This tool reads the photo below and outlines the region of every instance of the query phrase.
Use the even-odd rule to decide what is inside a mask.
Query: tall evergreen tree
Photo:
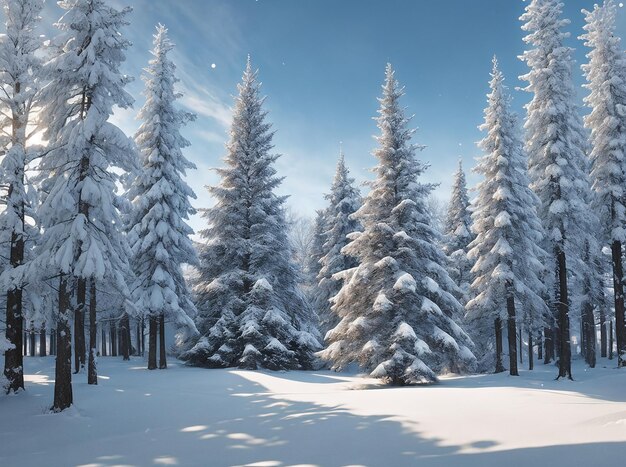
[[[314,351],[319,348],[315,317],[298,286],[298,277],[287,234],[284,206],[285,198],[275,194],[274,190],[281,182],[273,165],[278,156],[271,153],[273,132],[267,121],[256,73],[249,60],[239,88],[239,94],[235,101],[233,119],[224,167],[217,170],[222,179],[220,185],[209,188],[216,201],[215,206],[203,213],[210,226],[200,234],[207,242],[201,246],[199,272],[195,287],[196,301],[199,311],[198,325],[203,337],[193,348],[181,356],[192,364],[213,367],[229,367],[281,369],[311,368]]]
[[[478,193],[472,215],[477,238],[471,243],[470,257],[476,261],[473,270],[475,278],[472,284],[473,299],[467,303],[467,318],[478,323],[476,328],[484,331],[495,325],[496,372],[502,370],[501,354],[499,354],[502,322],[507,322],[509,369],[511,375],[518,375],[517,362],[516,324],[523,321],[523,314],[516,310],[516,304],[527,312],[533,311],[535,316],[542,316],[546,307],[541,295],[544,252],[539,246],[544,236],[536,211],[538,200],[528,186],[526,159],[518,132],[516,119],[510,109],[510,99],[503,84],[504,78],[494,57],[487,106],[485,110],[485,121],[479,128],[486,134],[479,144],[484,154],[474,170],[485,178],[477,187]],[[484,344],[491,341],[484,332],[475,338],[482,350],[492,347]]]
[[[316,215],[313,223],[311,235],[312,236],[310,249],[304,265],[302,281],[307,298],[318,316],[318,320],[321,319],[320,311],[324,309],[324,298],[318,292],[318,277],[322,266],[320,261],[325,255],[326,232],[327,228],[326,209],[321,209],[316,211]]]
[[[473,265],[467,254],[469,250],[468,246],[474,238],[470,208],[470,203],[467,191],[466,179],[461,160],[459,160],[457,172],[455,173],[453,187],[445,224],[445,233],[444,251],[448,258],[450,275],[461,291],[460,300],[463,305],[469,300],[469,291],[472,280],[471,270]]]
[[[338,324],[338,320],[331,310],[330,299],[338,293],[342,284],[339,278],[333,276],[338,273],[358,266],[356,259],[345,253],[343,249],[350,241],[349,235],[361,230],[360,224],[353,215],[361,205],[361,199],[359,191],[354,185],[354,180],[350,175],[342,152],[339,159],[330,193],[326,197],[330,205],[325,211],[326,231],[324,237],[325,241],[323,247],[324,255],[319,261],[321,268],[317,277],[319,284],[317,290],[317,301],[320,307],[316,310],[320,320],[320,327],[323,334]]]
[[[174,47],[164,26],[159,25],[154,36],[152,58],[144,76],[146,101],[138,116],[143,122],[135,137],[141,156],[141,168],[129,193],[133,206],[129,223],[130,228],[129,237],[133,253],[133,267],[136,277],[133,295],[136,309],[148,319],[150,336],[148,362],[148,369],[156,369],[156,352],[157,324],[160,329],[160,357],[159,368],[166,368],[164,325],[165,320],[172,321],[189,336],[197,332],[190,316],[195,316],[196,310],[191,301],[181,268],[182,264],[197,265],[196,252],[189,237],[193,232],[186,222],[189,215],[195,212],[188,200],[196,196],[182,178],[187,169],[195,169],[195,165],[186,159],[181,150],[190,144],[180,133],[181,126],[195,119],[195,115],[176,108],[175,102],[180,96],[174,89],[176,81],[175,66],[168,55]]]
[[[26,222],[27,217],[34,218],[25,172],[29,161],[28,126],[33,123],[32,109],[40,86],[40,61],[35,55],[41,44],[37,29],[43,4],[42,0],[3,0],[6,32],[0,39],[0,116],[0,127],[5,135],[0,141],[0,145],[4,156],[0,165],[0,174],[3,187],[6,191],[2,197],[3,208],[0,213],[0,237],[3,245],[8,245],[8,251],[3,251],[1,255],[9,258],[8,268],[2,273],[3,293],[6,297],[6,337],[8,344],[4,352],[4,375],[7,380],[6,392],[15,392],[24,387],[22,343],[23,329],[23,293],[24,281],[21,272],[25,258],[26,242],[32,239],[35,229]]]
[[[582,67],[588,82],[586,86],[590,92],[585,101],[591,111],[585,118],[585,124],[591,132],[592,149],[590,155],[592,168],[590,174],[594,196],[592,202],[593,210],[600,215],[601,235],[601,243],[611,246],[615,316],[615,329],[617,348],[618,366],[626,366],[626,328],[624,316],[622,245],[626,238],[625,224],[626,220],[625,192],[626,182],[626,90],[626,58],[620,44],[620,38],[615,35],[615,26],[616,4],[611,0],[606,0],[602,6],[596,5],[592,11],[583,10],[586,22],[585,28],[586,34],[581,37],[591,50],[587,55],[589,62]]]
[[[87,287],[93,289],[104,282],[114,283],[121,295],[128,295],[125,282],[130,251],[121,231],[121,222],[116,207],[119,198],[116,193],[121,171],[134,171],[136,164],[133,142],[117,127],[109,121],[114,106],[126,108],[132,105],[133,99],[123,88],[131,80],[118,70],[130,44],[121,33],[131,9],[117,10],[102,0],[67,0],[58,3],[66,12],[57,25],[62,33],[57,39],[58,52],[46,66],[50,81],[43,95],[44,105],[40,114],[41,122],[45,122],[45,137],[52,146],[40,163],[39,169],[45,177],[42,187],[46,195],[39,212],[44,231],[36,264],[58,277],[57,353],[53,410],[60,411],[72,405],[71,370],[70,309],[72,302],[76,302],[75,317],[80,327],[87,302]],[[89,344],[89,383],[96,382],[95,339]],[[96,310],[95,295],[92,289],[90,307]],[[91,318],[95,327],[95,313],[90,313]]]
[[[538,213],[546,233],[546,250],[552,252],[556,287],[554,301],[557,312],[559,355],[559,377],[571,377],[571,359],[568,273],[575,264],[589,231],[587,198],[589,191],[586,154],[586,137],[581,118],[575,104],[575,92],[572,81],[572,50],[563,44],[569,33],[561,31],[570,21],[561,18],[563,4],[556,0],[531,0],[520,19],[525,23],[521,28],[529,34],[523,39],[531,48],[520,57],[530,68],[530,72],[520,78],[528,83],[525,90],[533,94],[531,102],[526,105],[526,149],[529,159],[529,172],[532,188],[539,198],[540,202]]]
[[[377,138],[379,145],[374,154],[378,161],[371,189],[355,216],[363,225],[363,232],[352,236],[352,241],[343,251],[357,258],[359,266],[342,274],[343,286],[334,299],[333,310],[342,321],[327,334],[328,348],[321,353],[337,370],[356,361],[374,377],[380,378],[392,384],[405,384],[436,381],[439,370],[461,371],[474,365],[475,359],[470,349],[471,341],[465,332],[458,326],[453,317],[460,316],[462,308],[453,295],[456,288],[445,267],[447,259],[436,243],[436,234],[431,225],[426,200],[433,186],[417,182],[427,167],[415,155],[417,146],[410,142],[414,132],[407,127],[409,122],[400,103],[403,92],[396,79],[391,65],[387,65],[385,81],[377,121],[381,133]]]

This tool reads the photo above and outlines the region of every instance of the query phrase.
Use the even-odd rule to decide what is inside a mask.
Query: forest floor
[[[99,386],[87,386],[85,374],[74,375],[74,407],[60,414],[49,414],[53,391],[54,358],[26,357],[27,391],[17,395],[0,396],[0,467],[147,466],[254,466],[261,467],[298,466],[440,467],[622,465],[626,456],[626,370],[615,370],[615,361],[601,360],[595,370],[586,369],[581,362],[574,362],[574,381],[554,381],[555,367],[539,365],[534,372],[523,371],[518,378],[506,374],[443,378],[438,385],[423,387],[385,388],[372,379],[323,371],[282,373],[188,368],[172,361],[168,370],[147,371],[141,358],[125,362],[113,357],[99,359]]]

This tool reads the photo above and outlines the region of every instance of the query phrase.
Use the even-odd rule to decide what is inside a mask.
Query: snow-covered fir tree
[[[571,357],[569,316],[570,288],[568,275],[578,263],[582,246],[589,232],[587,199],[589,191],[586,151],[587,143],[581,117],[575,104],[575,92],[572,81],[572,50],[564,44],[564,40],[570,35],[562,30],[570,21],[561,18],[563,4],[558,0],[531,0],[520,19],[524,22],[522,29],[528,33],[524,40],[531,48],[520,57],[531,70],[520,78],[528,83],[525,90],[532,93],[532,99],[526,106],[526,149],[529,159],[529,174],[533,191],[537,194],[540,202],[538,211],[546,236],[545,250],[554,256],[548,264],[555,264],[554,276],[556,285],[554,301],[557,314],[558,335],[554,336],[559,346],[559,377],[571,377]]]
[[[311,368],[313,361],[313,352],[319,349],[315,315],[298,287],[298,272],[293,260],[287,232],[284,208],[285,198],[273,193],[282,180],[276,174],[274,163],[278,156],[271,153],[273,132],[267,121],[256,73],[249,59],[236,100],[224,167],[216,170],[221,177],[220,185],[209,188],[217,203],[203,214],[210,226],[200,234],[207,242],[201,246],[199,272],[194,289],[199,315],[197,324],[203,336],[193,348],[181,356],[192,364],[213,367],[229,367],[281,369]]]
[[[32,249],[36,230],[32,223],[27,222],[27,218],[34,219],[32,190],[28,189],[29,182],[26,177],[27,164],[32,157],[28,134],[32,131],[33,117],[31,111],[35,103],[40,85],[40,61],[36,54],[42,43],[37,31],[43,4],[42,0],[4,0],[2,3],[6,29],[0,40],[0,127],[2,131],[0,138],[0,152],[4,155],[0,164],[0,175],[3,189],[0,214],[0,244],[3,249],[0,256],[9,260],[2,272],[2,295],[6,297],[6,308],[5,323],[8,346],[4,354],[4,375],[7,380],[6,391],[13,392],[24,389],[22,343],[23,333],[23,292],[25,281],[23,265],[28,251]]]
[[[119,71],[129,44],[120,31],[126,25],[130,8],[118,10],[102,0],[67,0],[58,3],[66,12],[57,25],[62,34],[55,41],[57,54],[45,65],[50,82],[42,95],[43,107],[39,115],[50,147],[38,168],[43,175],[42,190],[46,195],[40,207],[39,214],[44,230],[36,263],[37,269],[58,278],[57,357],[53,410],[63,410],[72,404],[70,319],[72,303],[76,303],[75,320],[81,319],[87,307],[87,289],[91,288],[89,304],[90,336],[88,382],[97,384],[95,364],[95,288],[104,283],[113,283],[121,295],[128,295],[125,279],[128,271],[130,251],[121,230],[122,224],[116,207],[118,203],[117,186],[120,172],[136,170],[135,150],[131,140],[109,120],[114,106],[126,108],[132,105],[133,98],[123,89],[130,79]],[[82,320],[78,324],[82,334]]]
[[[316,303],[320,306],[316,310],[319,318],[322,334],[335,327],[339,321],[331,310],[330,299],[338,293],[342,284],[340,279],[333,276],[338,273],[358,266],[357,260],[343,251],[344,247],[350,242],[349,235],[360,230],[360,223],[352,215],[361,207],[361,198],[359,190],[354,186],[354,179],[350,177],[349,170],[345,163],[345,156],[341,153],[337,164],[335,176],[329,193],[326,197],[330,205],[325,210],[326,231],[324,235],[324,241],[323,250],[325,254],[319,260],[321,267],[317,277],[319,284],[316,291],[317,296]]]
[[[463,306],[469,299],[469,291],[472,280],[471,270],[473,265],[467,254],[469,250],[468,246],[474,238],[472,231],[472,222],[465,173],[463,169],[461,160],[459,160],[457,171],[454,176],[451,198],[448,207],[445,224],[444,251],[449,259],[449,274],[461,291],[460,301]]]
[[[590,175],[593,191],[592,208],[600,217],[601,232],[598,237],[603,245],[610,245],[612,253],[612,265],[614,281],[615,319],[618,365],[626,365],[626,330],[624,316],[622,246],[626,238],[625,224],[626,218],[625,196],[626,176],[626,58],[621,47],[620,38],[615,35],[616,3],[611,0],[606,0],[602,6],[596,5],[592,11],[583,10],[586,22],[584,28],[587,33],[581,37],[591,50],[587,55],[589,62],[582,67],[588,82],[589,95],[584,99],[591,111],[585,118],[585,125],[591,132],[592,149],[590,153],[591,165]]]
[[[507,323],[509,370],[511,375],[517,375],[517,323],[524,322],[524,312],[539,319],[548,311],[541,295],[544,287],[541,279],[544,271],[543,261],[546,255],[539,245],[543,239],[543,231],[536,212],[539,200],[529,187],[525,156],[515,117],[510,108],[510,98],[505,89],[503,75],[499,70],[494,57],[488,99],[484,121],[480,128],[486,135],[478,144],[484,154],[474,170],[485,178],[477,185],[477,195],[472,212],[473,226],[476,237],[470,245],[470,258],[476,261],[472,271],[476,277],[471,286],[473,298],[467,303],[467,318],[477,332],[473,338],[480,352],[479,356],[483,369],[487,369],[485,363],[495,361],[495,372],[503,370],[501,350],[502,323]],[[533,326],[532,320],[526,319],[527,325]]]
[[[132,264],[135,274],[135,284],[133,288],[133,298],[136,308],[149,322],[149,338],[148,369],[157,368],[157,325],[160,329],[161,343],[159,368],[166,368],[165,340],[164,335],[165,321],[172,322],[190,336],[197,332],[190,316],[195,316],[196,312],[186,285],[181,268],[182,264],[197,265],[197,257],[190,236],[193,232],[186,222],[190,214],[195,212],[188,200],[196,196],[182,178],[188,169],[195,169],[195,165],[185,158],[181,150],[190,144],[180,133],[182,126],[195,119],[195,115],[177,108],[175,102],[181,96],[175,90],[176,77],[174,64],[168,55],[174,47],[164,26],[159,25],[154,36],[152,58],[144,76],[146,101],[139,114],[142,124],[134,137],[140,152],[141,168],[128,195],[133,204],[129,222],[129,238],[133,254]]]
[[[388,63],[377,122],[381,133],[377,138],[379,145],[374,154],[378,161],[375,171],[376,179],[355,217],[363,225],[363,232],[351,235],[351,241],[344,249],[345,254],[356,257],[360,266],[337,276],[344,281],[341,290],[333,299],[333,310],[342,321],[326,335],[328,346],[320,355],[331,361],[333,369],[340,369],[356,361],[374,377],[380,378],[392,384],[407,384],[436,381],[440,370],[462,371],[473,368],[475,359],[470,349],[472,341],[453,319],[461,314],[462,307],[453,295],[457,289],[447,272],[445,255],[436,242],[436,234],[431,226],[426,201],[433,185],[418,182],[427,166],[416,159],[417,146],[411,143],[414,131],[408,128],[409,121],[399,101],[404,92],[395,78],[393,68]]]

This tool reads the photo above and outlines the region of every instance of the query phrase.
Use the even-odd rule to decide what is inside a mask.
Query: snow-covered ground
[[[140,466],[167,465],[216,467],[242,465],[271,467],[292,465],[321,466],[544,466],[623,465],[626,454],[626,370],[612,370],[613,362],[600,361],[600,368],[585,371],[580,363],[574,367],[576,381],[554,381],[555,367],[539,365],[536,371],[514,378],[502,374],[443,379],[441,384],[427,387],[383,388],[374,380],[328,372],[302,372],[280,373],[187,368],[175,363],[166,371],[146,371],[140,358],[127,363],[115,358],[101,358],[99,387],[88,387],[85,374],[74,378],[75,407],[62,414],[46,413],[52,399],[53,358],[25,358],[28,390],[20,395],[0,396],[0,467]]]

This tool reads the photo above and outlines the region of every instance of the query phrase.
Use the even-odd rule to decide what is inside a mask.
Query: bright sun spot
[[[212,69],[215,69],[216,68],[216,64],[214,63],[212,63],[211,66]]]

